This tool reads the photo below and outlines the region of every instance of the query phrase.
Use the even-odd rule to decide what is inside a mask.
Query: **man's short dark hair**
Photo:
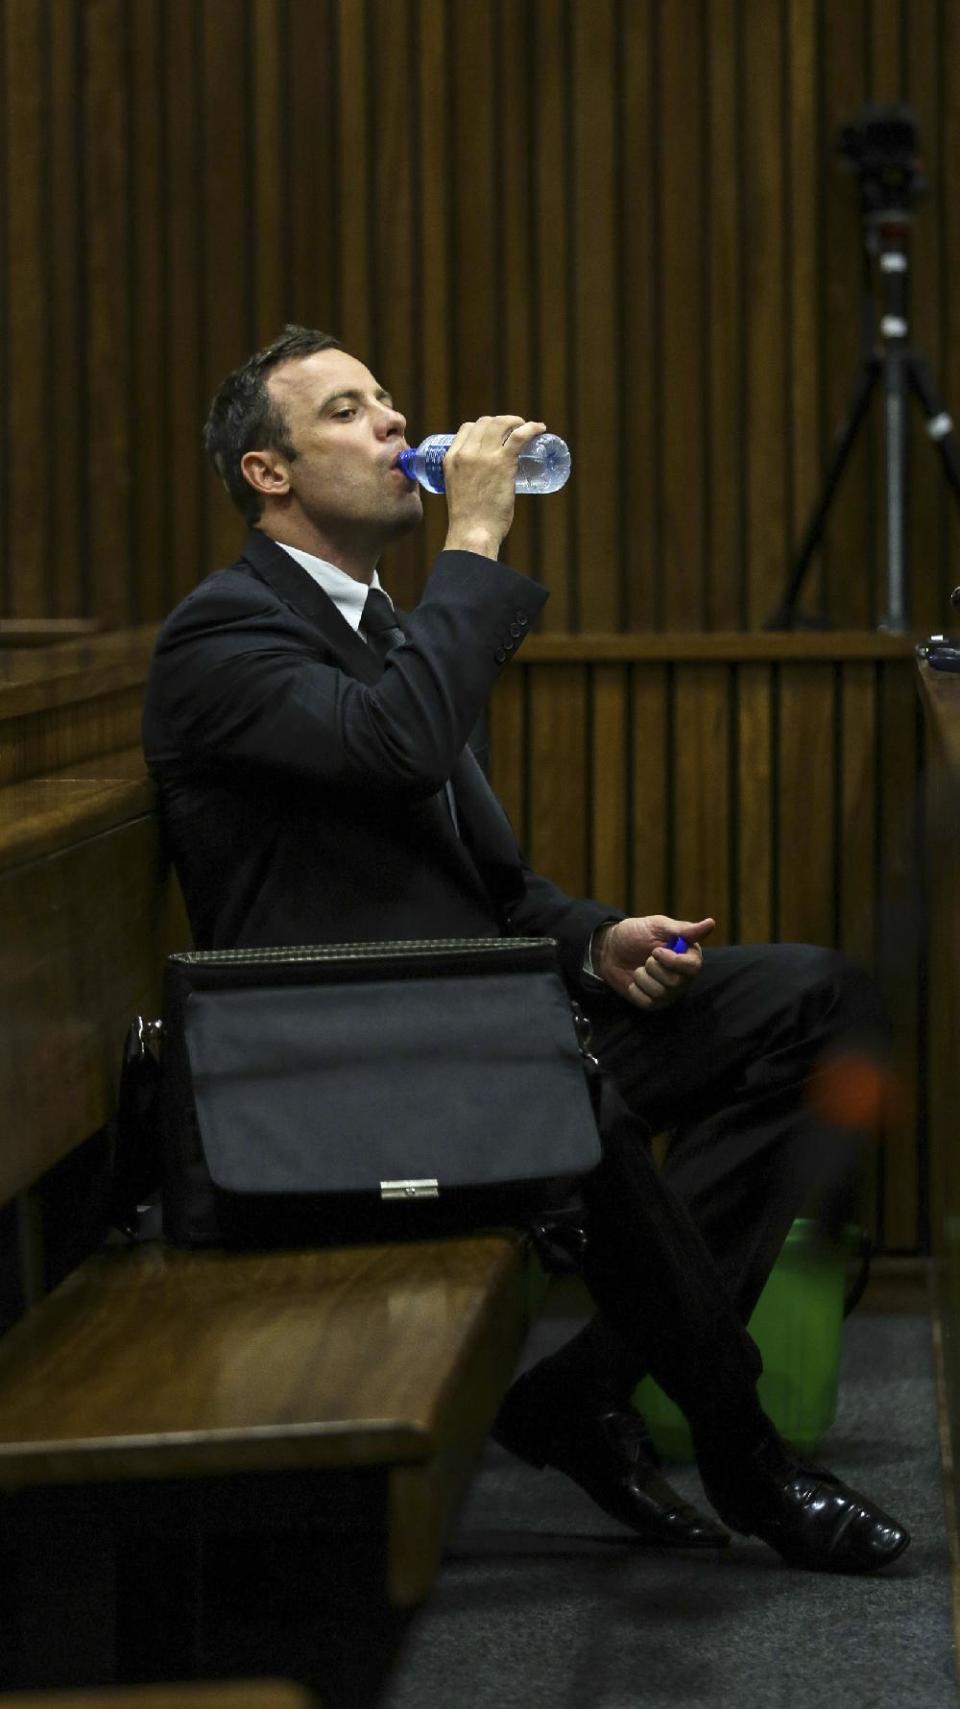
[[[280,335],[226,378],[213,399],[203,432],[203,446],[235,505],[251,526],[256,524],[262,514],[262,500],[243,475],[240,461],[248,450],[271,448],[292,461],[297,454],[289,439],[289,428],[283,411],[272,398],[265,381],[270,372],[284,362],[301,359],[327,348],[342,349],[341,342],[331,335],[295,324],[287,324]]]

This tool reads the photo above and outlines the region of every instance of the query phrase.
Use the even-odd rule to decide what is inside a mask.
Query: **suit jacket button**
[[[525,612],[519,610],[516,615],[516,620],[522,628],[527,627],[529,620]]]
[[[495,652],[495,661],[502,665],[506,660],[507,654],[503,647],[498,647]]]
[[[510,625],[510,634],[514,639],[518,638],[522,633],[522,626],[517,622],[512,622]]]

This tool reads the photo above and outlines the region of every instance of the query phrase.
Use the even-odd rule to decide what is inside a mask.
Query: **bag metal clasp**
[[[420,1200],[430,1198],[435,1199],[439,1197],[438,1180],[431,1178],[405,1179],[391,1181],[380,1181],[380,1195],[382,1200]]]
[[[139,1044],[144,1048],[151,1042],[158,1042],[162,1036],[163,1030],[163,1023],[161,1019],[148,1019],[139,1014],[136,1021]]]
[[[575,1001],[571,1001],[571,1009],[580,1055],[588,1069],[599,1069],[600,1065],[592,1050],[593,1042],[592,1028],[589,1018]]]

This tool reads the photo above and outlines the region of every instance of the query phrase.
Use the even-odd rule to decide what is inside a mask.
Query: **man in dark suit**
[[[366,367],[325,335],[293,327],[224,382],[206,423],[206,449],[251,528],[241,560],[198,585],[161,628],[147,690],[145,744],[198,949],[512,933],[555,937],[566,983],[591,1013],[600,1059],[609,1072],[602,1165],[585,1188],[588,1235],[584,1271],[601,1312],[577,1338],[514,1385],[494,1426],[497,1439],[532,1464],[559,1466],[646,1543],[714,1547],[729,1540],[716,1522],[683,1503],[654,1466],[629,1395],[648,1368],[688,1414],[707,1494],[729,1526],[761,1536],[796,1565],[868,1570],[890,1563],[909,1541],[898,1524],[826,1471],[798,1463],[761,1411],[754,1388],[760,1359],[743,1326],[811,1177],[811,1155],[831,1137],[817,1127],[802,1093],[813,1063],[842,1037],[880,1025],[871,987],[836,955],[799,946],[702,952],[714,921],[624,916],[599,902],[570,898],[524,863],[507,820],[469,747],[492,686],[546,600],[543,589],[497,560],[513,516],[517,455],[545,424],[502,415],[463,424],[445,460],[449,532],[418,606],[400,625],[375,571],[382,549],[421,520],[420,490],[398,468],[406,421]],[[675,1137],[664,1178],[652,1166],[635,1113]],[[667,946],[679,932],[689,947],[678,955]]]

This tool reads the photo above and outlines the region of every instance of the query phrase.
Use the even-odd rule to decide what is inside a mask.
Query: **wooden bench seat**
[[[393,1605],[411,1607],[424,1597],[436,1567],[446,1525],[514,1366],[526,1324],[526,1281],[520,1240],[510,1233],[432,1242],[259,1254],[183,1253],[158,1245],[112,1248],[88,1260],[0,1340],[0,1489],[7,1493],[44,1486],[299,1471],[329,1472],[373,1466],[388,1469],[382,1517],[387,1539],[387,1595]]]
[[[442,1241],[266,1254],[184,1253],[153,1245],[109,1248],[87,1260],[0,1340],[0,1522],[16,1570],[4,1684],[41,1686],[225,1672],[250,1659],[257,1671],[291,1672],[334,1704],[373,1705],[411,1614],[428,1594],[451,1525],[528,1327],[531,1284],[523,1241],[511,1232]],[[244,1549],[273,1597],[273,1568],[309,1576],[309,1624],[296,1655],[266,1627],[255,1650],[238,1653],[208,1617],[209,1559],[218,1548],[229,1574]]]
[[[17,748],[0,780],[0,1096],[9,1118],[0,1164],[0,1212],[8,1238],[0,1253],[0,1305],[8,1330],[0,1341],[0,1685],[18,1689],[109,1685],[113,1681],[275,1674],[318,1685],[324,1703],[371,1704],[404,1621],[427,1593],[452,1518],[517,1357],[529,1320],[529,1264],[521,1238],[511,1232],[388,1246],[262,1254],[181,1253],[157,1244],[60,1253],[74,1233],[78,1160],[103,1159],[102,1131],[112,1115],[123,1034],[133,1014],[156,1012],[164,954],[188,942],[175,888],[164,879],[151,786],[136,748],[98,754],[65,648],[32,679],[26,666],[5,663],[0,675],[0,724]],[[287,1653],[256,1655],[242,1641],[257,1604],[227,1623],[242,1538],[268,1605],[276,1582],[309,1580],[307,1623],[322,1629],[293,1667]],[[127,737],[146,636],[95,639],[76,652],[77,670],[89,670],[98,718]]]

